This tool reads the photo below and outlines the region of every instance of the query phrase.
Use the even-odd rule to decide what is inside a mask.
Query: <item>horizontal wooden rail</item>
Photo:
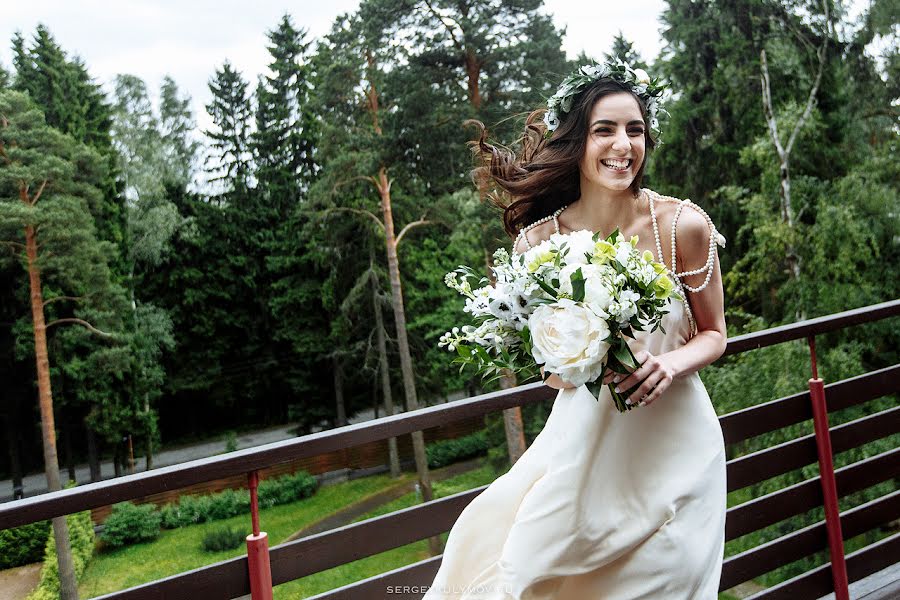
[[[724,561],[720,589],[725,590],[819,551],[825,550],[828,546],[825,521],[823,520],[728,558]],[[860,535],[900,517],[900,489],[841,513],[842,530],[845,540]]]
[[[805,573],[750,596],[745,600],[796,600],[800,598],[819,598],[832,592],[831,565],[827,563]],[[850,581],[857,581],[900,561],[900,532],[847,555],[846,560]]]
[[[804,436],[739,457],[728,461],[727,484],[729,492],[742,488],[817,462],[817,451],[814,433]],[[830,428],[833,452],[836,454],[888,436],[900,432],[900,406],[876,413]]]
[[[723,356],[743,352],[794,340],[806,338],[811,335],[816,335],[841,329],[854,325],[875,321],[893,316],[900,315],[900,299],[899,299],[810,319],[751,333],[733,337],[728,339],[728,344]]]
[[[0,530],[111,504],[173,489],[251,472],[275,464],[318,455],[370,442],[439,426],[452,421],[477,416],[552,399],[556,391],[540,383],[531,384],[386,417],[370,422],[364,422],[230,453],[85,485],[73,488],[0,504]]]
[[[381,598],[409,600],[420,600],[429,587],[440,566],[442,554],[425,560],[384,573],[379,575],[313,596],[307,600],[358,600],[362,598],[370,599]]]
[[[818,475],[817,476],[728,509],[726,520],[726,540],[731,540],[797,515],[822,505],[822,494]],[[835,470],[839,497],[843,497],[855,492],[900,475],[900,448],[895,448]]]
[[[808,391],[799,393],[756,405],[721,416],[720,420],[726,445],[732,444],[813,418]],[[829,414],[900,390],[900,364],[897,364],[826,385],[825,392]]]

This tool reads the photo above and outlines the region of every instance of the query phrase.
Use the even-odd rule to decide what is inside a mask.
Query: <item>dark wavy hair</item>
[[[586,150],[590,113],[597,101],[609,94],[627,92],[635,98],[640,108],[645,125],[645,158],[630,187],[635,197],[639,194],[648,157],[657,144],[650,134],[649,119],[646,103],[626,85],[610,78],[602,78],[589,86],[575,97],[571,110],[560,119],[560,124],[549,139],[544,138],[547,128],[543,120],[545,109],[536,110],[527,115],[524,135],[514,144],[521,149],[517,153],[505,147],[489,143],[485,126],[480,121],[472,120],[466,122],[476,127],[478,138],[469,142],[477,165],[472,172],[472,179],[484,198],[503,210],[504,230],[514,238],[520,229],[550,214],[580,197],[579,164]]]

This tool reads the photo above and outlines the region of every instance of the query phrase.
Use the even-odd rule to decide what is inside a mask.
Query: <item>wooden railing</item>
[[[827,519],[725,559],[720,588],[724,590],[830,547],[831,562],[756,594],[753,599],[816,598],[835,590],[837,599],[847,598],[847,584],[900,561],[900,533],[844,556],[842,541],[900,518],[900,491],[892,492],[837,515],[837,499],[900,475],[900,449],[896,448],[835,470],[829,468],[831,455],[900,432],[900,407],[895,407],[828,429],[826,414],[900,391],[900,364],[816,388],[816,375],[810,381],[811,391],[801,392],[719,417],[727,445],[814,418],[816,432],[727,462],[728,491],[738,490],[818,461],[821,475],[728,509],[725,538],[731,540],[824,505]],[[262,446],[21,500],[0,504],[0,530],[237,474],[253,475],[266,466],[435,427],[448,422],[548,400],[556,391],[537,383]],[[281,584],[448,531],[467,504],[483,490],[486,486],[276,546],[267,555],[272,585]],[[243,556],[101,597],[111,599],[224,599],[251,594],[251,572],[255,567]],[[900,299],[728,339],[727,355],[803,338],[809,341],[814,372],[816,335],[900,315]],[[440,565],[440,555],[314,597],[328,600],[387,597],[386,586],[392,586],[391,598],[420,598]],[[265,597],[264,591],[254,589],[254,598]],[[254,531],[259,513],[253,510]]]

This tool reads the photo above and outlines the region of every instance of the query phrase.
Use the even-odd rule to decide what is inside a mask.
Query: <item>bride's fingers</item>
[[[617,383],[625,378],[625,374],[619,373],[614,371],[610,371],[612,372],[607,373],[602,380],[603,384]]]

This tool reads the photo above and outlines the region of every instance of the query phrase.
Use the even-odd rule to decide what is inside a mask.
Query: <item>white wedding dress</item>
[[[516,463],[467,506],[451,529],[439,570],[423,600],[673,600],[716,599],[723,557],[726,504],[725,446],[717,416],[697,372],[677,379],[650,405],[618,414],[605,386],[598,402],[585,387],[560,390],[543,430]],[[644,348],[656,356],[686,344],[695,326],[688,310],[681,301],[670,299],[669,313],[662,318],[665,331],[638,332],[629,345],[635,353]]]

